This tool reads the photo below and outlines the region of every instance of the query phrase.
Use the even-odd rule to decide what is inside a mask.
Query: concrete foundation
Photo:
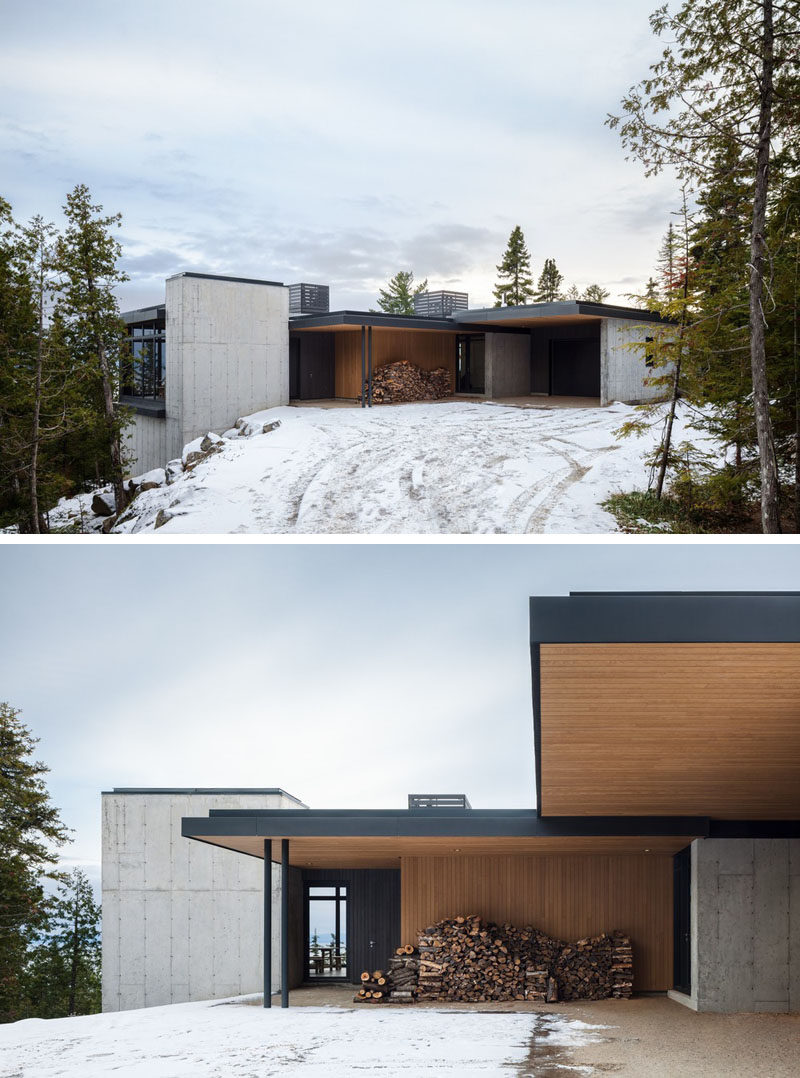
[[[485,337],[485,394],[487,398],[492,399],[525,395],[531,393],[531,335],[527,332],[518,334],[486,332]]]
[[[675,993],[672,997],[700,1011],[729,1012],[788,1012],[800,1010],[800,839],[698,839],[692,844],[691,887],[691,936],[692,992],[687,998]]]
[[[263,861],[181,837],[181,819],[185,816],[206,816],[211,808],[298,808],[304,805],[282,791],[169,791],[145,790],[104,792],[102,800],[102,1007],[107,1012],[260,992],[263,987]],[[280,867],[272,866],[273,943],[272,982],[276,992],[280,981]]]

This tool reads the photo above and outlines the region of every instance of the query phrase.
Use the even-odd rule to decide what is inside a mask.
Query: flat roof
[[[290,287],[282,282],[262,279],[256,279],[233,276],[205,273],[190,271],[182,271],[168,277],[167,280],[183,277],[238,283],[264,285],[278,287]]]
[[[164,303],[139,309],[122,312],[120,316],[126,323],[131,323],[149,321],[154,321],[164,317],[166,312],[166,305]]]
[[[428,318],[417,315],[390,314],[383,312],[341,310],[322,314],[300,315],[291,315],[289,323],[290,330],[344,326],[356,328],[365,326],[433,330],[456,332],[458,327],[453,320],[448,319]]]
[[[101,791],[103,794],[148,795],[274,795],[281,795],[290,799],[300,806],[304,811],[308,811],[304,803],[281,788],[224,787],[114,787],[110,790]],[[255,810],[251,809],[243,811],[251,812]]]
[[[474,308],[457,312],[453,317],[464,323],[475,321],[480,322],[515,322],[522,323],[544,319],[573,318],[618,318],[649,322],[666,322],[658,313],[643,309],[600,303],[592,303],[580,301],[558,301],[553,302],[504,307]]]

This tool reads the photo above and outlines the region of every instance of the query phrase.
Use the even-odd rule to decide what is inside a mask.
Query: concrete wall
[[[697,839],[692,845],[691,880],[692,995],[683,1001],[700,1011],[730,1012],[749,1011],[783,1012],[800,1010],[800,839]]]
[[[165,418],[136,414],[133,423],[126,428],[124,434],[124,444],[129,463],[125,471],[131,475],[138,475],[157,467],[162,467],[170,457],[178,454],[183,446],[176,450],[169,444],[167,424]]]
[[[646,380],[652,372],[646,365],[643,348],[635,347],[635,342],[644,342],[647,336],[653,336],[655,327],[646,323],[634,322],[628,319],[604,318],[601,323],[600,335],[601,347],[601,405],[605,406],[615,401],[634,403],[657,400],[665,396],[664,386],[646,386]],[[661,376],[669,370],[665,367],[656,372]]]
[[[516,334],[486,332],[485,337],[485,394],[488,399],[527,395],[531,392],[531,338],[529,333]]]
[[[234,852],[208,846],[180,836],[182,816],[206,816],[210,808],[296,808],[302,805],[282,792],[250,793],[115,791],[102,794],[102,999],[104,1012],[261,992],[262,986],[263,861]],[[280,972],[280,867],[272,866],[273,933],[273,990],[278,989]]]
[[[209,431],[221,433],[232,425],[238,417],[260,409],[289,403],[289,360],[288,287],[178,275],[166,281],[166,418],[176,421],[182,447],[187,442]]]

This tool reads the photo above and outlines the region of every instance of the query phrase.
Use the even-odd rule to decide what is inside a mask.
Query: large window
[[[159,400],[165,400],[166,356],[165,324],[164,319],[128,325],[130,352],[123,363],[121,382],[121,396]]]
[[[347,979],[347,887],[343,884],[306,884],[306,978],[311,980],[322,979]]]

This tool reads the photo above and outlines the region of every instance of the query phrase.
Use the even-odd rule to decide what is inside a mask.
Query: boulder
[[[91,505],[92,511],[95,515],[107,517],[112,516],[116,511],[115,500],[113,492],[109,491],[102,491],[94,494]]]
[[[212,432],[208,432],[203,438],[200,445],[200,449],[202,453],[207,453],[214,449],[221,447],[221,443],[225,440],[220,436]]]
[[[165,468],[165,481],[167,485],[172,485],[183,473],[183,463],[179,457],[168,462]]]
[[[262,433],[266,434],[282,426],[280,420],[276,420],[274,421],[265,423],[262,429]]]
[[[155,519],[154,528],[157,529],[161,527],[174,517],[176,515],[168,509],[163,508],[159,509]]]
[[[166,472],[164,468],[156,468],[145,473],[137,479],[138,485],[138,493],[163,486],[166,482]]]

